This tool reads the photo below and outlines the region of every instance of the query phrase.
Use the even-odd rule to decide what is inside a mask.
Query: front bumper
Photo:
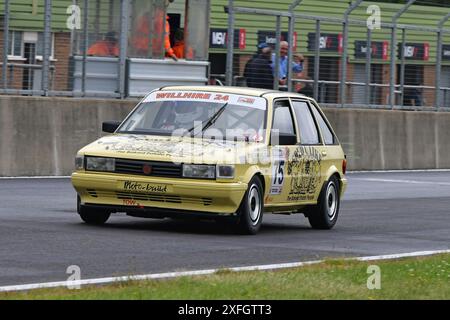
[[[132,211],[133,209],[152,208],[167,210],[178,210],[222,214],[232,214],[236,212],[247,189],[247,184],[239,182],[218,182],[214,180],[151,177],[123,175],[111,173],[81,172],[72,173],[72,183],[80,197],[81,205],[92,206],[105,206],[114,211],[124,211],[128,208]],[[126,181],[141,183],[148,183],[168,187],[156,192],[129,191],[120,187]]]

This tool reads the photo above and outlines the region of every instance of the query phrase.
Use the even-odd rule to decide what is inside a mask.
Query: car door
[[[266,203],[279,204],[288,202],[289,190],[291,183],[291,179],[290,174],[287,169],[289,164],[288,160],[290,155],[295,150],[298,140],[294,118],[289,99],[279,99],[274,102],[270,144],[271,162],[271,177],[270,185],[266,199]]]
[[[291,101],[298,130],[299,142],[291,155],[289,162],[288,169],[291,173],[291,181],[288,199],[291,202],[295,202],[301,204],[316,202],[322,186],[324,178],[323,165],[323,160],[326,153],[319,130],[310,105],[306,100],[302,100],[292,99]]]
[[[323,144],[322,146],[318,146],[321,154],[321,158],[322,174],[324,175],[323,180],[327,178],[326,176],[328,169],[334,166],[339,172],[343,171],[343,163],[345,156],[342,148],[337,138],[325,116],[323,114],[315,104],[310,102],[309,104],[316,121],[317,126],[321,133]]]

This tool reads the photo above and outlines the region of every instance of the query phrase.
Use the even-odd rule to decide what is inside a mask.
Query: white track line
[[[347,174],[370,173],[403,173],[432,172],[450,172],[450,169],[400,169],[398,170],[363,170],[347,171]]]
[[[395,183],[414,184],[418,184],[435,185],[450,186],[450,182],[441,182],[425,181],[413,180],[393,179],[389,179],[369,178],[351,178],[351,181],[359,181],[380,182]]]
[[[348,260],[366,261],[381,260],[388,260],[401,258],[425,256],[437,254],[450,253],[450,249],[446,250],[424,251],[396,254],[383,255],[375,256],[362,257],[354,258],[349,258]]]
[[[67,179],[72,178],[69,176],[21,176],[17,177],[0,177],[0,180],[11,180],[28,179]]]
[[[67,281],[40,283],[21,285],[4,286],[0,288],[0,292],[8,292],[60,287],[72,287],[85,285],[104,284],[130,281],[164,279],[188,276],[210,275],[222,270],[237,272],[242,271],[255,271],[272,270],[299,267],[316,264],[325,262],[323,260],[317,260],[313,261],[299,262],[278,264],[260,265],[219,269],[211,269],[191,271],[162,273],[130,276],[114,277],[99,278],[74,281]],[[425,251],[406,253],[373,256],[350,258],[344,259],[347,260],[365,261],[382,260],[388,260],[409,257],[415,257],[446,253],[450,253],[450,249],[448,250],[443,250]]]

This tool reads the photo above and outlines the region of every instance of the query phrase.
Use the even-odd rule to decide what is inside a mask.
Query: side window
[[[306,145],[310,145],[319,144],[320,142],[319,136],[315,122],[307,103],[303,101],[293,101],[293,106],[297,121],[300,133],[300,143]]]
[[[311,108],[319,126],[321,130],[322,134],[325,144],[330,145],[336,144],[335,143],[335,139],[333,134],[322,115],[317,109],[317,107],[312,105]]]
[[[276,101],[274,108],[274,113],[272,129],[277,130],[281,133],[287,134],[291,134],[295,135],[295,131],[291,112],[288,101]]]

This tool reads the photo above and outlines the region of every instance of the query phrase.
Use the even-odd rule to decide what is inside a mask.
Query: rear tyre
[[[261,226],[263,217],[263,205],[264,207],[263,198],[264,194],[262,185],[261,180],[257,177],[253,177],[249,184],[239,209],[238,231],[242,234],[247,234],[252,235],[256,234],[259,230]]]
[[[83,221],[88,224],[91,225],[103,225],[109,218],[111,214],[111,213],[103,210],[97,209],[88,208],[82,205],[81,204],[80,198],[81,197],[77,196],[77,209],[78,213]]]
[[[338,217],[340,205],[339,190],[339,183],[336,177],[332,176],[327,182],[322,189],[318,200],[318,204],[312,207],[308,208],[306,215],[312,228],[315,229],[329,229],[333,228],[336,223]]]

